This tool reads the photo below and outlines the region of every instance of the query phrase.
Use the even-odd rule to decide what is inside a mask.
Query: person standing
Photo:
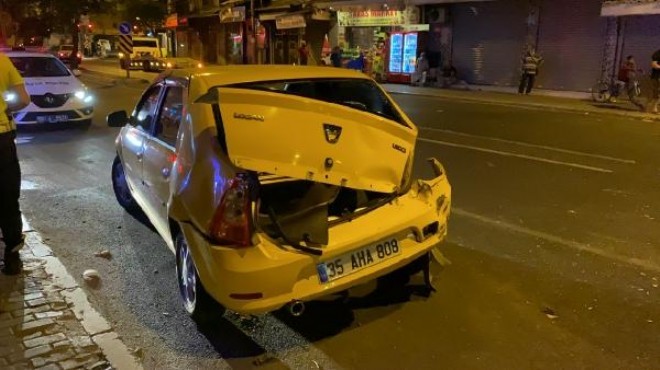
[[[540,55],[535,52],[532,48],[529,48],[525,54],[522,59],[522,74],[520,83],[518,91],[520,95],[524,93],[528,95],[530,94],[532,89],[534,85],[535,80],[538,73],[539,66],[542,64],[543,60]]]
[[[631,102],[643,111],[645,106],[639,101],[637,88],[639,85],[637,77],[637,67],[633,56],[629,55],[619,70],[617,78],[617,86],[611,100],[613,103],[620,93],[620,87],[623,86]]]
[[[331,63],[333,67],[342,67],[342,51],[340,47],[339,46],[335,46],[332,50],[330,57]]]
[[[16,135],[15,126],[11,118],[11,112],[20,110],[30,104],[30,98],[25,88],[23,79],[9,58],[0,52],[0,92],[3,97],[0,101],[0,226],[5,244],[4,257],[4,267],[2,272],[8,275],[18,275],[22,270],[22,263],[20,259],[19,251],[25,241],[22,232],[22,221],[19,203],[21,174],[15,142]]]
[[[302,41],[300,47],[298,51],[299,55],[299,64],[302,65],[306,65],[308,64],[309,54],[309,49],[308,51],[307,45],[305,41]]]
[[[650,113],[658,114],[658,103],[660,99],[660,49],[652,54],[651,69],[652,97],[647,108]]]

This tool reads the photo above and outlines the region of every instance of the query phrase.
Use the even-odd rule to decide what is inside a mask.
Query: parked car
[[[65,44],[59,46],[57,53],[58,58],[65,63],[69,63],[71,60],[71,55],[74,50],[74,45],[69,45]],[[77,64],[79,65],[82,61],[82,55],[79,51],[76,55]]]
[[[226,309],[245,314],[259,314],[286,307],[295,315],[301,314],[307,301],[339,292],[381,276],[428,256],[446,236],[451,194],[450,185],[440,162],[430,161],[436,177],[429,180],[417,180],[412,177],[413,156],[418,129],[380,86],[362,73],[332,67],[260,66],[231,66],[169,71],[160,75],[144,93],[130,116],[123,110],[107,116],[109,127],[122,127],[116,139],[117,156],[112,165],[112,184],[118,202],[129,211],[143,211],[175,255],[178,285],[185,308],[197,321]]]
[[[51,54],[41,53],[19,52],[14,51],[5,53],[23,77],[25,81],[26,89],[30,96],[31,102],[27,107],[13,114],[13,118],[17,125],[28,124],[49,124],[63,122],[76,122],[84,124],[90,124],[93,117],[94,107],[94,98],[84,85],[77,77],[81,72],[77,70],[71,71],[57,58]],[[4,99],[8,101],[17,97],[5,93]]]

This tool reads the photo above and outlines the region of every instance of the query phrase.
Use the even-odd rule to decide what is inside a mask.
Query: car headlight
[[[202,63],[198,63],[197,66],[199,68],[203,68],[203,64]]]
[[[86,96],[86,92],[83,90],[79,90],[74,93],[75,97],[81,100],[83,100]]]
[[[173,64],[172,66],[172,63],[167,62],[169,63],[166,64],[167,68],[172,68]]]
[[[3,95],[3,100],[8,103],[15,102],[17,98],[17,94],[9,92],[4,94]]]

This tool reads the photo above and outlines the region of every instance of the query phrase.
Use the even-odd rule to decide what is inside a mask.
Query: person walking
[[[5,247],[4,254],[4,267],[1,271],[8,275],[18,275],[22,270],[22,263],[20,259],[19,251],[24,242],[22,230],[22,221],[19,202],[21,174],[15,142],[16,134],[11,112],[20,110],[30,104],[30,98],[25,88],[23,79],[9,58],[0,52],[0,89],[3,99],[0,99],[0,229],[2,233]]]
[[[649,102],[649,105],[647,109],[650,113],[658,114],[658,103],[660,99],[660,49],[652,54],[651,69],[652,98]]]
[[[309,54],[309,50],[307,47],[306,41],[302,41],[301,44],[300,48],[298,49],[299,57],[299,64],[302,65],[308,65]]]
[[[520,95],[524,93],[529,95],[534,85],[535,80],[538,73],[539,66],[543,63],[543,58],[538,54],[531,48],[528,48],[526,53],[522,59],[522,74],[520,83],[518,91]]]

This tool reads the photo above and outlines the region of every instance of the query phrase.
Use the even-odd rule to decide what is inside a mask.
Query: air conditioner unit
[[[427,23],[446,23],[447,19],[447,13],[445,8],[443,7],[432,7],[427,9],[426,13]]]

